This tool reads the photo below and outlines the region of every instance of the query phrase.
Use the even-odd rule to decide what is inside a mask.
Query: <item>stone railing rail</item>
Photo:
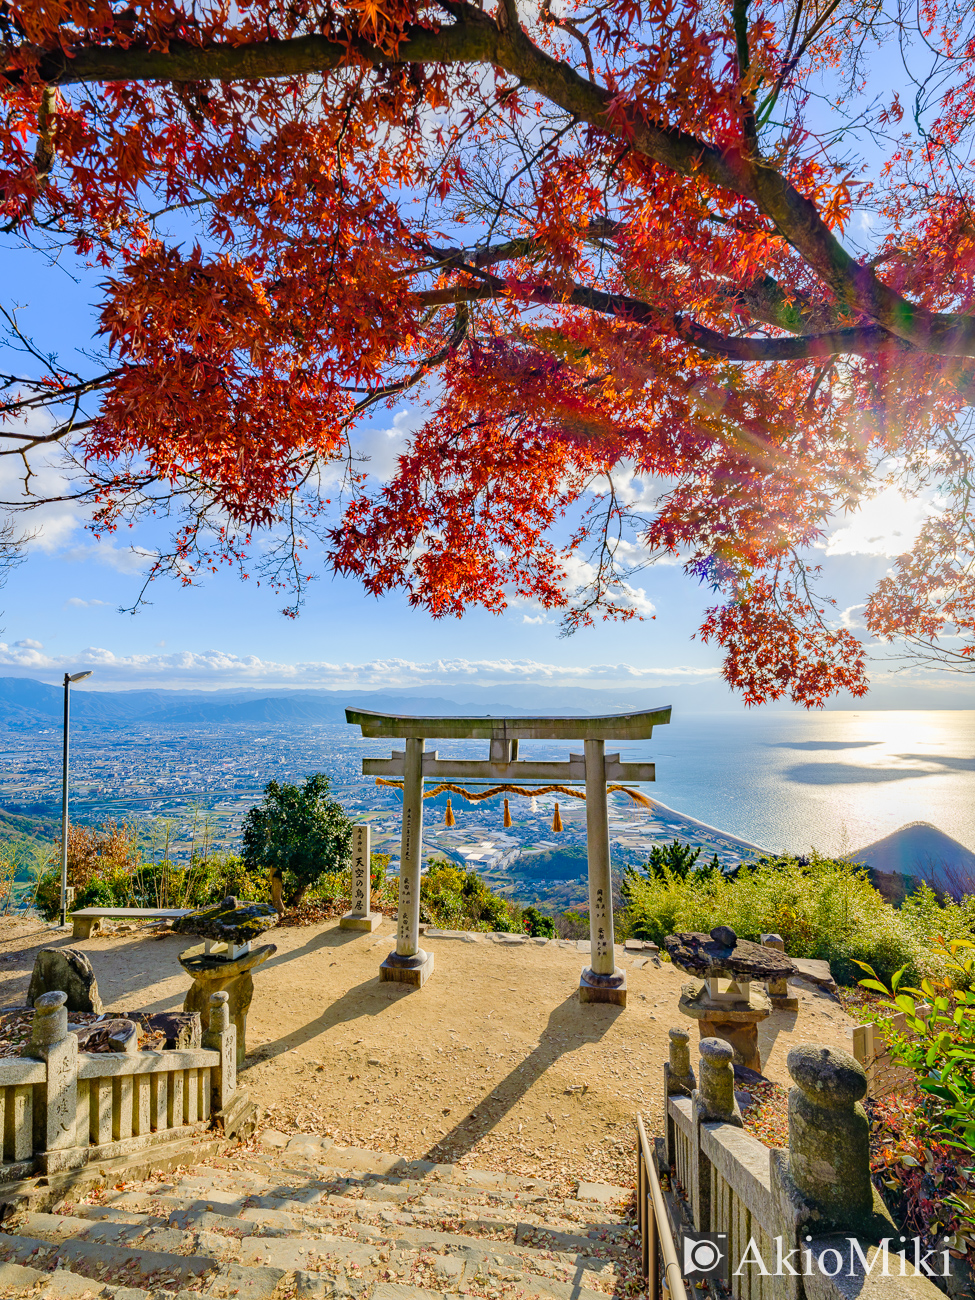
[[[37,1173],[54,1173],[80,1168],[90,1162],[118,1157],[159,1143],[190,1135],[210,1125],[212,1116],[224,1114],[236,1094],[236,1029],[229,1017],[227,993],[219,992],[211,996],[210,1023],[201,1048],[138,1052],[134,1033],[123,1050],[97,1054],[79,1052],[77,1035],[68,1031],[65,993],[52,991],[37,998],[31,1039],[24,1056],[0,1060],[0,1130],[3,1136],[0,1182],[10,1182]]]
[[[684,1245],[698,1233],[726,1234],[727,1292],[736,1300],[924,1300],[935,1300],[944,1293],[930,1275],[941,1275],[948,1259],[942,1246],[935,1255],[919,1249],[930,1273],[915,1268],[915,1245],[895,1225],[869,1178],[869,1121],[860,1103],[867,1085],[863,1068],[845,1052],[822,1046],[800,1046],[789,1052],[788,1067],[795,1084],[789,1095],[789,1148],[771,1150],[744,1129],[734,1090],[733,1051],[722,1039],[703,1039],[700,1045],[699,1078],[691,1070],[688,1032],[677,1027],[670,1031],[670,1061],[664,1065],[665,1134],[656,1140],[656,1156],[664,1181],[666,1207],[688,1295],[702,1279]],[[647,1267],[649,1279],[660,1278],[658,1266]]]
[[[908,1071],[896,1065],[890,1054],[887,1038],[889,1034],[910,1034],[906,1013],[899,1012],[878,1021],[856,1025],[853,1030],[853,1055],[863,1068],[866,1075],[869,1096],[876,1098],[887,1096],[899,1090],[908,1076]],[[917,1005],[917,1016],[926,1020],[931,1010],[927,1003]]]

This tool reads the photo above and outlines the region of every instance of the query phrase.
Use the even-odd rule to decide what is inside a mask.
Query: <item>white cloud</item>
[[[911,549],[924,522],[937,509],[930,501],[916,497],[906,497],[894,487],[888,487],[862,503],[860,507],[848,517],[849,521],[836,529],[826,540],[826,554],[830,556],[860,554],[893,557]]]
[[[526,614],[522,618],[522,624],[539,625],[550,624],[553,620],[542,614],[534,617]]]
[[[51,500],[48,504],[39,505],[15,515],[17,526],[33,536],[30,545],[46,552],[57,551],[87,519],[89,508],[73,502]],[[41,447],[29,455],[31,472],[29,490],[33,498],[52,498],[66,494],[71,486],[59,462],[62,456],[60,446]],[[11,456],[0,459],[0,500],[11,503],[27,501],[24,464]],[[19,427],[19,432],[41,435],[48,434],[53,426],[46,414],[31,412]]]
[[[558,665],[523,659],[414,661],[405,659],[379,659],[364,663],[336,663],[322,661],[288,664],[216,650],[162,654],[118,655],[103,647],[88,647],[70,655],[44,655],[36,643],[0,644],[0,674],[22,676],[48,676],[69,669],[93,668],[97,674],[90,685],[107,689],[148,685],[179,687],[209,687],[380,688],[432,685],[461,685],[538,684],[570,686],[654,685],[680,681],[712,680],[718,677],[718,668],[685,666],[642,668],[629,664]]]
[[[43,644],[38,641],[31,639],[22,639],[14,643],[15,647],[20,649],[35,650],[43,650]]]
[[[356,432],[354,444],[355,469],[383,482],[390,482],[397,469],[397,459],[405,451],[407,442],[416,425],[415,412],[403,408],[394,415],[391,427],[382,428],[373,423],[365,423]],[[322,478],[324,483],[337,486],[344,481],[348,468],[344,461],[337,461],[324,468]]]
[[[155,557],[154,553],[138,547],[116,547],[111,542],[102,540],[67,548],[61,552],[60,558],[68,561],[82,563],[97,562],[125,574],[143,574]]]
[[[563,561],[566,574],[565,589],[570,596],[582,590],[591,583],[596,574],[596,569],[580,552],[574,551]],[[655,607],[647,596],[644,587],[635,587],[624,580],[608,588],[608,595],[621,606],[634,608],[639,615],[646,617],[654,612]],[[644,551],[630,543],[622,542],[619,547],[628,549],[619,551],[620,558],[629,563],[634,559],[636,554],[645,555]]]
[[[840,613],[839,618],[840,625],[847,629],[864,629],[866,626],[862,619],[856,616],[856,611],[865,609],[865,603],[854,604],[849,606]]]
[[[66,607],[88,608],[91,607],[111,607],[111,603],[98,599],[93,599],[87,600],[77,597],[71,597],[65,603]]]

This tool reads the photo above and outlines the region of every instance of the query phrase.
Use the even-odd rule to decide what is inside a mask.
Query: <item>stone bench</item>
[[[172,920],[186,915],[195,909],[187,908],[137,908],[115,907],[89,907],[74,911],[71,915],[72,923],[72,939],[87,939],[102,919],[110,918],[142,921],[149,920]]]

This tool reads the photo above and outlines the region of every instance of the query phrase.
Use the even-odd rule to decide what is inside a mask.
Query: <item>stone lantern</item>
[[[664,946],[675,966],[686,973],[705,977],[682,986],[679,1008],[683,1014],[698,1021],[701,1039],[721,1038],[734,1049],[736,1063],[761,1073],[761,1062],[758,1044],[758,1025],[772,1013],[772,1003],[763,986],[767,981],[782,980],[795,973],[794,965],[784,953],[738,938],[730,927],[718,926],[708,935],[693,932],[670,935],[664,941]]]
[[[272,906],[261,903],[239,903],[232,895],[216,905],[195,911],[179,918],[173,924],[174,931],[200,936],[205,941],[179,954],[179,962],[193,981],[184,1001],[184,1011],[199,1011],[204,1032],[209,1028],[210,996],[224,990],[228,994],[229,1014],[236,1026],[237,1056],[238,1069],[243,1066],[246,1049],[246,1020],[254,989],[252,971],[277,951],[276,944],[266,944],[253,948],[251,943],[265,931],[278,923],[278,915]]]

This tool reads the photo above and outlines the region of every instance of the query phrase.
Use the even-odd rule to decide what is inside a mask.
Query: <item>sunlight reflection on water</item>
[[[813,715],[794,712],[702,715],[682,714],[676,709],[671,724],[657,729],[652,741],[619,747],[624,758],[652,759],[656,764],[656,788],[649,790],[670,807],[754,842],[782,850],[807,851],[812,845],[828,855],[853,851],[912,821],[928,821],[975,850],[975,711],[827,711]]]

